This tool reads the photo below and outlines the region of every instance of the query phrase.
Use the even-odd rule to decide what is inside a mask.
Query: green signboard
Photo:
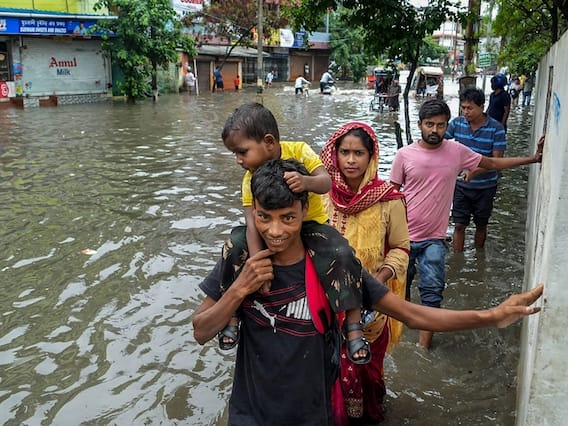
[[[489,67],[491,64],[491,54],[489,53],[480,53],[478,56],[478,66],[481,67]]]

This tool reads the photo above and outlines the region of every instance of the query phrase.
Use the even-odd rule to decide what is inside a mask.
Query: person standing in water
[[[369,125],[359,122],[351,122],[344,125],[333,134],[323,148],[320,157],[332,179],[332,188],[323,201],[332,225],[346,238],[355,251],[364,268],[380,282],[385,284],[392,293],[404,300],[405,294],[406,276],[410,246],[404,196],[390,184],[378,177],[379,146],[375,133]],[[374,424],[384,420],[383,400],[386,393],[383,364],[386,352],[396,344],[402,331],[402,323],[381,312],[366,310],[362,315],[365,320],[365,336],[370,343],[372,358],[368,364],[358,365],[351,362],[347,356],[341,356],[340,380],[345,411],[344,419]]]

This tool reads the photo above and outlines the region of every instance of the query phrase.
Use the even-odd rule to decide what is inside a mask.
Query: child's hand
[[[304,180],[305,176],[297,172],[284,172],[284,179],[292,192],[298,193],[307,190],[305,186]]]
[[[271,281],[265,281],[261,286],[258,291],[259,293],[263,295],[267,295],[269,293],[271,286]]]

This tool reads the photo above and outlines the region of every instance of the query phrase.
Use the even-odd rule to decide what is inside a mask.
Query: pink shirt
[[[407,214],[410,240],[416,242],[432,239],[445,239],[448,226],[450,212],[457,175],[464,169],[475,169],[480,163],[482,156],[469,148],[455,141],[444,140],[437,149],[427,149],[422,147],[416,142],[399,150],[394,159],[390,176],[391,183],[401,184],[407,202]]]

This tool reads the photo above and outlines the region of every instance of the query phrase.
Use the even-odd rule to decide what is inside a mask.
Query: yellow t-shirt
[[[317,168],[323,165],[319,157],[306,142],[294,142],[280,141],[281,151],[281,159],[288,159],[292,158],[302,163],[306,168],[310,174]],[[322,198],[320,194],[309,192],[308,197],[308,211],[305,221],[314,220],[321,224],[327,222],[328,218],[327,214],[324,208]],[[252,206],[253,202],[253,198],[251,190],[251,183],[252,173],[248,170],[243,177],[242,186],[242,203],[244,207]]]

